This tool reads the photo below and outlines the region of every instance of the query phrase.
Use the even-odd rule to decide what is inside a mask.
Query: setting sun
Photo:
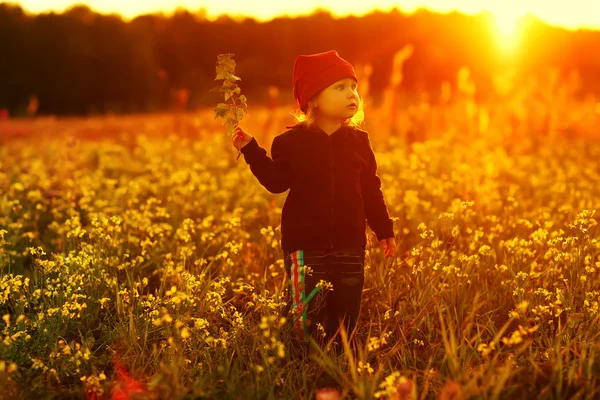
[[[513,10],[509,9],[494,10],[493,13],[497,29],[498,29],[499,33],[507,37],[514,34],[516,29],[517,21],[521,15]]]
[[[524,21],[525,17],[509,9],[495,10],[492,15],[493,16],[495,37],[499,48],[503,53],[508,54],[512,53],[517,46],[520,38],[519,28]]]

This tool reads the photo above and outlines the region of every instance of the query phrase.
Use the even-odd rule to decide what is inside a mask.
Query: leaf
[[[241,91],[242,90],[238,87],[234,88],[236,89],[230,90],[229,89],[228,93],[225,93],[225,101],[226,101],[235,94],[239,94]]]
[[[228,72],[226,76],[226,79],[232,81],[238,81],[242,79],[238,77],[232,73]]]
[[[235,115],[238,122],[241,121],[246,113],[246,112],[243,108],[237,107],[235,110]]]
[[[224,60],[219,62],[219,64],[223,66],[226,71],[233,73],[234,69],[235,69],[236,63],[234,60],[230,59],[226,59]]]
[[[247,99],[245,95],[241,95],[239,96],[239,100],[241,104],[241,106],[245,109],[247,109]]]
[[[235,70],[235,65],[236,65],[234,60],[226,59],[223,60],[218,62],[216,68],[217,78],[216,76],[215,80],[224,79],[229,79],[227,74],[233,74],[234,68]]]
[[[208,91],[213,92],[227,92],[231,91],[231,89],[227,87],[222,86],[216,87]]]
[[[215,115],[214,119],[216,119],[218,117],[224,117],[228,114],[230,107],[230,105],[223,103],[218,103],[214,110],[215,111]]]
[[[227,79],[227,77],[229,73],[222,65],[217,65],[216,68],[217,77],[213,80]]]

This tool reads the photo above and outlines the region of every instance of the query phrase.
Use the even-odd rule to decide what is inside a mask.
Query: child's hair
[[[303,112],[297,105],[295,110],[291,112],[292,116],[296,119],[297,123],[292,126],[297,126],[306,128],[312,131],[316,126],[316,122],[317,108],[311,107],[311,100],[317,97],[322,92],[318,92],[306,103],[307,111]],[[361,129],[364,122],[364,99],[358,94],[357,112],[350,118],[347,118],[342,121],[342,125],[351,126]]]

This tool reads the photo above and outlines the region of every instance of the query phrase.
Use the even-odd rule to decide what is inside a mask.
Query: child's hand
[[[393,237],[389,237],[391,238],[387,238],[383,239],[379,242],[382,248],[384,248],[386,257],[391,257],[394,255],[396,248],[395,238]]]
[[[238,124],[234,124],[234,129],[232,138],[232,142],[234,147],[239,150],[246,145],[251,141],[253,137],[242,129]]]

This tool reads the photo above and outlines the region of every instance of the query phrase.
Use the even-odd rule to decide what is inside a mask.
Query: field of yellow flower
[[[463,99],[439,106],[425,100],[409,106],[391,128],[386,122],[387,110],[366,111],[388,208],[394,218],[398,250],[389,262],[370,231],[364,293],[356,346],[336,359],[327,349],[315,356],[315,363],[301,363],[291,358],[282,312],[286,279],[281,256],[279,221],[285,194],[273,195],[260,186],[243,159],[235,163],[235,150],[221,128],[190,120],[196,135],[173,134],[165,118],[144,117],[137,120],[30,122],[30,136],[5,142],[0,152],[0,398],[118,398],[117,393],[144,391],[146,398],[207,398],[258,399],[307,398],[319,367],[336,377],[349,397],[363,399],[488,398],[598,398],[600,394],[600,231],[597,226],[600,204],[600,145],[595,138],[567,132],[597,133],[600,105],[594,101],[558,107],[535,103],[482,105]],[[268,149],[271,137],[260,131],[258,110],[245,127]]]

